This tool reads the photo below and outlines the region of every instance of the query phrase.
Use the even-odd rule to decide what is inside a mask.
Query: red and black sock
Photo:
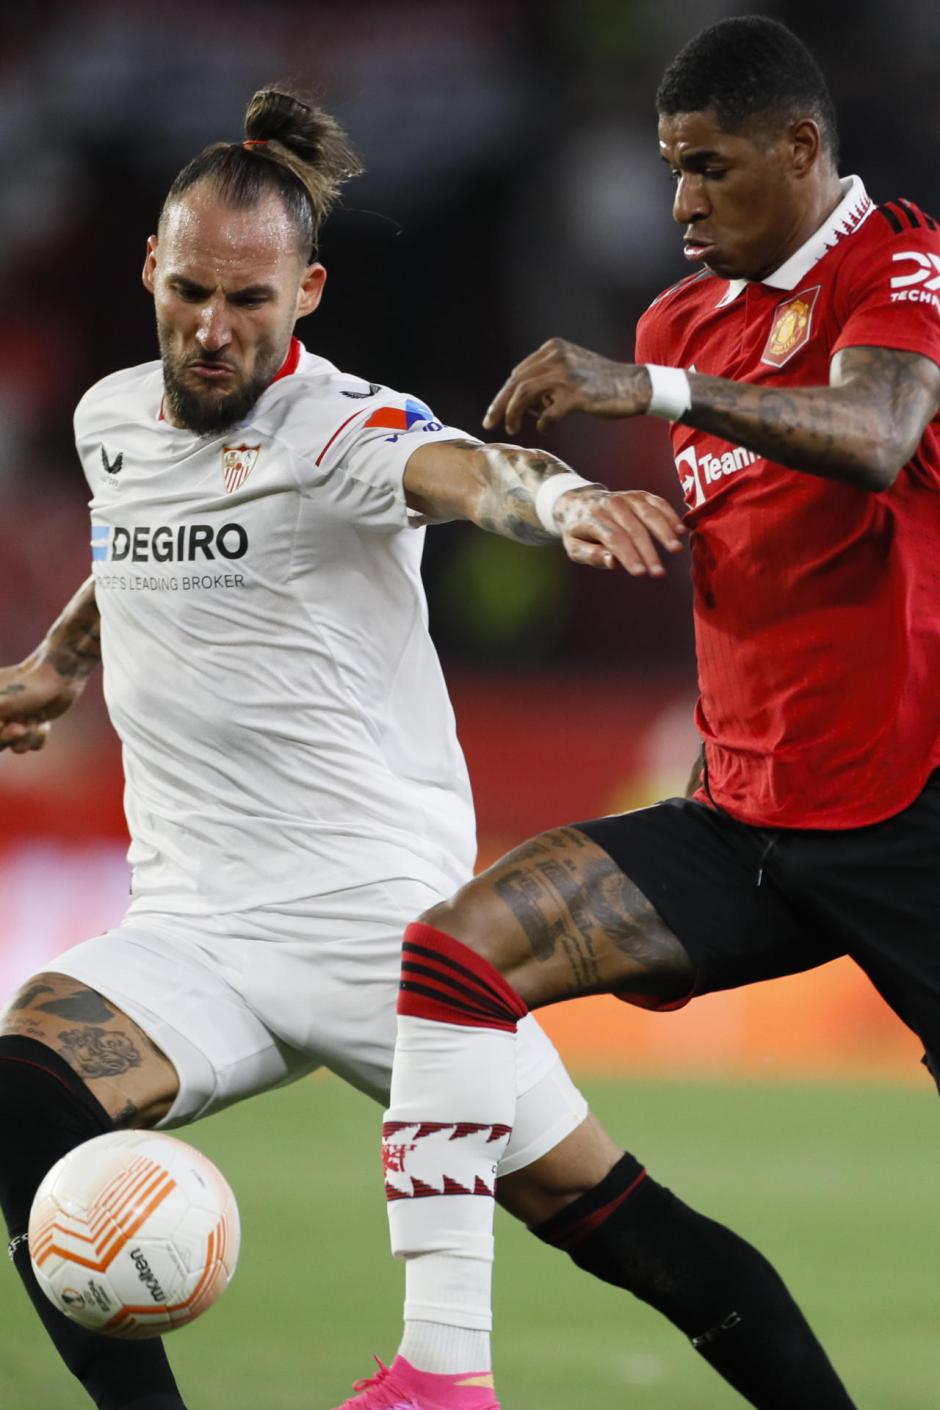
[[[759,1251],[725,1227],[696,1212],[649,1177],[632,1156],[626,1154],[603,1181],[533,1232],[545,1241],[568,1252],[578,1266],[609,1283],[625,1289],[657,1309],[686,1334],[702,1357],[758,1410],[854,1410],[854,1404],[806,1320],[776,1271]]]

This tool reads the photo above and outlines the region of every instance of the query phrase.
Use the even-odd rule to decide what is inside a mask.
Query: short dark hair
[[[656,111],[663,116],[714,109],[722,129],[735,132],[755,118],[789,119],[808,114],[819,124],[823,142],[834,164],[838,161],[838,126],[833,102],[819,65],[806,45],[784,24],[770,18],[752,15],[725,19],[710,26],[690,40],[668,66],[656,94]]]
[[[220,200],[238,209],[255,206],[267,190],[278,192],[298,232],[298,248],[308,259],[316,258],[319,228],[338,196],[344,182],[364,169],[339,123],[310,100],[285,86],[261,89],[250,100],[245,115],[245,141],[216,143],[207,147],[181,170],[169,188],[160,216],[161,224],[167,208],[198,182],[209,181]]]

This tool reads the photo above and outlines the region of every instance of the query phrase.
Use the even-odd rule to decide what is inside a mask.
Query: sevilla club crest
[[[761,357],[761,361],[775,367],[781,367],[793,357],[808,341],[811,336],[814,310],[822,286],[817,286],[796,295],[777,306],[768,338]]]
[[[236,446],[224,445],[222,450],[223,474],[226,493],[232,493],[244,484],[254,467],[261,448],[260,444],[251,446],[243,443]]]

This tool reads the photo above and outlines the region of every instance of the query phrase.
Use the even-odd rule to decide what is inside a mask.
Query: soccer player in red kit
[[[326,274],[315,247],[324,216],[358,162],[334,119],[293,92],[266,88],[249,102],[243,139],[207,146],[174,179],[144,261],[143,280],[155,303],[161,360],[113,373],[84,396],[76,415],[77,448],[92,496],[92,574],[26,660],[0,670],[0,750],[42,748],[51,721],[73,705],[93,669],[103,666],[110,713],[124,745],[133,881],[131,910],[116,928],[70,949],[25,982],[0,1015],[0,1219],[8,1226],[10,1259],[62,1360],[100,1410],[186,1410],[160,1341],[121,1341],[91,1333],[53,1308],[35,1281],[27,1233],[34,1190],[53,1163],[84,1141],[117,1128],[183,1125],[326,1064],[385,1105],[391,1068],[402,925],[472,875],[473,813],[449,703],[427,629],[418,565],[425,522],[465,517],[526,544],[558,542],[551,502],[577,477],[551,455],[469,441],[413,398],[345,374],[293,338],[294,322],[317,307]],[[615,1256],[606,1219],[604,1248],[578,1258],[584,1268],[650,1302],[700,1346],[703,1358],[743,1393],[797,1391],[810,1381],[817,1408],[848,1410],[844,1389],[797,1304],[757,1248],[662,1190],[651,1213],[647,1180],[640,1229],[634,1200]],[[511,1037],[519,1088],[511,1142],[500,1155],[497,1195],[508,1209],[538,1227],[603,1181],[624,1155],[592,1114],[531,1017]],[[577,562],[657,562],[654,541],[671,553],[683,550],[677,514],[653,494],[596,490],[566,502],[564,547]],[[415,1318],[405,1352],[433,1381],[456,1359],[461,1410],[484,1410],[492,1401],[486,1329],[438,1342],[439,1263],[433,1265],[428,1319]],[[455,1306],[478,1278],[477,1259],[454,1258],[447,1267]],[[732,1342],[708,1334],[737,1305],[748,1307],[747,1331]]]
[[[517,367],[490,407],[485,424],[516,434],[527,412],[546,430],[574,409],[609,417],[655,414],[668,420],[690,528],[703,761],[698,791],[636,812],[555,829],[524,844],[405,931],[393,1093],[382,1136],[393,1250],[406,1259],[406,1331],[416,1315],[435,1324],[457,1372],[461,1329],[480,1328],[493,1204],[481,1194],[513,1122],[513,1034],[530,1008],[601,991],[656,1009],[851,955],[924,1045],[928,1069],[940,1078],[940,431],[940,233],[934,220],[905,198],[875,205],[858,177],[839,178],[835,116],[824,79],[806,47],[781,23],[755,16],[721,21],[695,37],[669,66],[657,95],[660,153],[675,183],[674,212],[693,273],[657,299],[640,321],[635,364],[621,365],[554,338]],[[596,1271],[658,1217],[666,1193],[627,1155],[597,1185],[535,1231]],[[417,1382],[403,1354],[349,1405],[364,1410],[394,1402],[421,1408],[462,1404],[445,1375]],[[838,1403],[808,1369],[776,1392],[757,1376],[738,1385],[754,1405],[818,1407]],[[732,1356],[748,1346],[749,1305],[736,1299],[693,1343]],[[589,488],[567,477],[541,499],[546,524]],[[432,1338],[421,1371],[434,1371]]]

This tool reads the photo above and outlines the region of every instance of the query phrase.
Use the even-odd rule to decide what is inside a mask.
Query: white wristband
[[[555,522],[554,513],[556,502],[564,494],[573,489],[588,487],[601,488],[596,483],[588,480],[574,472],[564,472],[552,476],[542,482],[535,497],[535,507],[538,518],[547,532],[559,538],[561,532]]]
[[[679,368],[647,364],[646,368],[652,385],[652,392],[648,413],[671,421],[677,421],[691,407],[691,389],[688,377],[685,371]]]

